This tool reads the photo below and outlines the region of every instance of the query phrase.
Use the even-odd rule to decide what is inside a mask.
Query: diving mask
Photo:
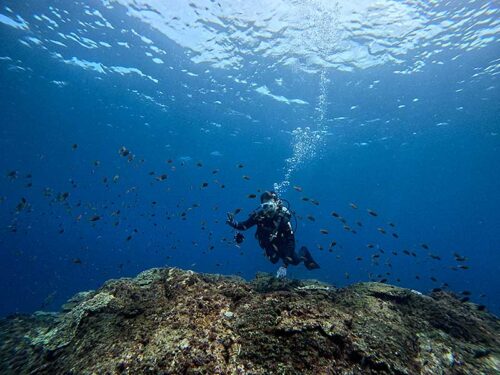
[[[261,206],[262,210],[266,213],[272,213],[277,211],[278,207],[278,202],[277,202],[274,200],[269,200],[269,201],[262,203]]]

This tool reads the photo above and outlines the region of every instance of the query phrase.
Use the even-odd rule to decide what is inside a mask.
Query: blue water
[[[275,272],[278,266],[267,262],[250,229],[240,249],[231,243],[234,232],[224,224],[226,212],[243,208],[237,219],[243,220],[259,203],[247,195],[276,187],[298,215],[297,243],[308,246],[321,268],[310,273],[302,265],[288,269],[288,277],[321,279],[341,287],[359,281],[382,280],[426,293],[447,283],[452,292],[470,291],[472,301],[500,313],[500,105],[499,84],[500,62],[500,8],[494,2],[466,1],[433,2],[362,1],[334,4],[328,1],[270,1],[241,4],[227,1],[162,2],[94,1],[81,3],[62,1],[3,1],[0,10],[0,202],[0,315],[55,309],[75,292],[99,287],[106,279],[133,276],[145,269],[167,265],[207,272],[240,275],[250,280],[258,271]],[[345,230],[331,212],[338,212],[357,233]],[[135,156],[131,162],[118,154],[123,145]],[[320,201],[319,206],[303,200],[303,196]],[[378,217],[369,216],[367,209],[376,210]],[[468,260],[456,261],[454,251]],[[67,199],[57,199],[62,192],[69,192]],[[328,248],[332,241],[338,242],[331,253]]]

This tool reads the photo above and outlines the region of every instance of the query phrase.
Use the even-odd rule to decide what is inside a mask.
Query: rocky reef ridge
[[[461,302],[450,294],[442,291],[426,296],[414,291],[379,283],[362,283],[339,289],[319,282],[278,279],[266,274],[259,274],[251,283],[237,277],[202,274],[172,268],[159,268],[146,271],[136,277],[108,281],[99,290],[80,293],[71,298],[58,313],[37,313],[27,316],[13,316],[0,320],[0,374],[500,374],[500,324],[498,318],[485,311],[479,311],[474,304]]]

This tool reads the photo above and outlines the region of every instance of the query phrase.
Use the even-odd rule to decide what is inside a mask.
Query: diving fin
[[[316,263],[312,257],[308,249],[304,246],[303,245],[299,251],[299,255],[301,259],[303,259],[305,267],[309,270],[317,269],[321,267]]]

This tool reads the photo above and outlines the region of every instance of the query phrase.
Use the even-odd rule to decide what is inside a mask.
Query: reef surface
[[[108,281],[99,290],[80,293],[71,298],[58,313],[38,312],[32,315],[17,315],[0,320],[0,374],[496,374],[500,373],[500,324],[498,318],[470,303],[463,303],[449,293],[440,291],[427,296],[414,291],[379,283],[360,283],[341,289],[315,281],[277,279],[267,274],[260,274],[251,282],[235,277],[194,273],[174,268],[159,268],[146,271],[136,277]]]

